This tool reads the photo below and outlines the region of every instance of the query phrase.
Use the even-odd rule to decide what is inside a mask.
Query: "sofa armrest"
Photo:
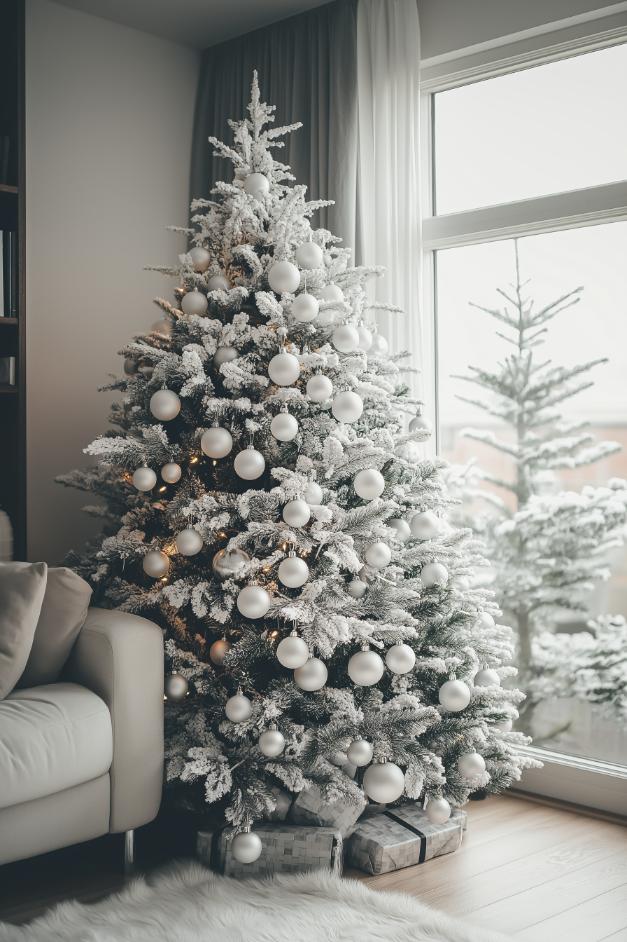
[[[113,731],[113,759],[110,773],[111,785],[110,832],[118,832],[129,830],[153,820],[159,809],[162,791],[164,738],[163,727],[163,687],[164,665],[162,632],[155,624],[143,618],[116,610],[90,608],[84,625],[77,639],[64,673],[67,679],[85,686],[104,699],[110,711]]]

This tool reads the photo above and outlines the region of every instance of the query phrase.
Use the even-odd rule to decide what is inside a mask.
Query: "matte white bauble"
[[[358,496],[365,500],[372,500],[381,496],[385,488],[385,480],[382,474],[376,469],[365,469],[358,472],[354,479],[353,487]]]
[[[235,860],[240,863],[247,864],[253,863],[260,857],[263,847],[261,840],[257,834],[251,831],[243,831],[234,836],[231,843],[231,852]]]
[[[151,397],[150,402],[150,410],[154,417],[161,421],[171,421],[179,414],[181,407],[181,402],[179,396],[171,390],[165,389],[157,390]]]
[[[426,511],[415,514],[412,518],[410,524],[412,536],[415,538],[423,541],[433,539],[440,533],[441,527],[441,523],[436,514],[431,511]]]
[[[292,263],[286,260],[282,260],[272,264],[268,271],[268,281],[271,289],[279,294],[286,293],[294,293],[299,288],[301,277],[298,268]]]
[[[211,256],[207,249],[200,247],[194,247],[189,252],[193,268],[196,272],[203,273],[207,270],[211,262]]]
[[[298,687],[306,691],[311,692],[319,690],[325,685],[328,678],[328,671],[324,662],[314,657],[310,657],[303,666],[294,671],[294,680]]]
[[[298,433],[299,429],[299,425],[297,419],[289,413],[278,413],[272,420],[270,427],[271,433],[277,440],[286,442],[294,439]]]
[[[498,673],[494,669],[488,668],[484,668],[477,673],[474,678],[474,682],[475,686],[485,687],[490,686],[500,686],[501,680]]]
[[[233,445],[233,439],[231,433],[226,429],[219,427],[211,427],[204,432],[200,441],[201,451],[210,458],[217,459],[223,458],[231,452]]]
[[[451,812],[451,808],[449,802],[443,798],[433,798],[428,800],[426,811],[427,816],[430,822],[435,825],[439,825],[443,824],[450,818]]]
[[[281,562],[278,568],[278,576],[281,583],[289,588],[298,588],[305,584],[309,577],[309,568],[306,562],[298,556],[294,555],[286,558]]]
[[[264,174],[258,172],[254,172],[247,175],[244,180],[244,190],[255,198],[260,200],[267,196],[270,190],[270,183],[268,179]]]
[[[283,667],[295,670],[304,666],[310,658],[310,653],[307,644],[294,632],[279,642],[276,653],[278,661]]]
[[[144,572],[149,576],[156,579],[164,577],[168,573],[170,564],[169,558],[164,552],[154,550],[148,552],[143,558],[142,564]]]
[[[388,668],[395,674],[405,674],[409,672],[414,668],[416,660],[416,655],[412,648],[408,645],[404,643],[398,643],[389,648],[386,654],[385,661]]]
[[[348,592],[351,597],[358,600],[364,596],[368,588],[367,583],[360,579],[355,578],[348,584],[347,589]]]
[[[438,696],[440,705],[452,712],[459,712],[466,708],[470,702],[471,696],[471,690],[465,682],[458,680],[448,680],[440,687]]]
[[[482,612],[478,617],[477,622],[477,626],[481,629],[485,630],[489,630],[495,627],[495,621],[493,617],[490,613],[486,612]]]
[[[300,372],[300,364],[298,358],[292,354],[287,352],[282,352],[272,357],[268,365],[268,374],[271,380],[276,384],[280,386],[287,386],[293,384],[299,378]]]
[[[426,419],[422,415],[418,415],[411,419],[409,426],[409,431],[412,433],[420,431],[430,431],[430,425]]]
[[[337,326],[333,332],[332,339],[333,346],[340,352],[347,354],[352,353],[358,349],[359,341],[359,335],[357,329],[353,326],[349,324],[344,324]]]
[[[251,446],[238,453],[235,458],[234,463],[234,469],[237,475],[244,480],[254,480],[260,477],[265,471],[265,460],[262,454]]]
[[[363,325],[359,325],[357,329],[358,335],[358,348],[366,353],[371,349],[373,341],[373,336],[371,331]]]
[[[322,504],[323,496],[322,488],[316,482],[312,481],[307,486],[304,495],[304,499],[309,506],[318,506]]]
[[[296,249],[295,256],[297,263],[304,269],[310,269],[319,268],[323,262],[323,253],[321,248],[315,243],[311,242],[307,242],[302,244]]]
[[[279,756],[283,751],[285,747],[285,739],[282,733],[277,729],[269,729],[260,734],[258,742],[259,748],[263,755],[269,758],[273,758]]]
[[[410,526],[404,518],[391,518],[386,521],[386,524],[395,531],[396,538],[402,543],[406,542],[411,537],[411,530]]]
[[[393,762],[383,762],[369,766],[364,775],[363,782],[363,788],[367,796],[377,803],[390,803],[400,798],[403,793],[405,785],[405,777],[403,771]]]
[[[311,513],[308,503],[304,500],[300,499],[295,499],[285,504],[282,513],[283,520],[291,527],[301,527],[306,525],[310,521]]]
[[[173,484],[178,482],[182,475],[182,470],[179,464],[175,462],[167,462],[161,469],[161,476],[164,481],[169,484]]]
[[[448,581],[448,572],[446,568],[443,564],[437,562],[433,562],[425,565],[422,569],[420,575],[422,583],[425,588],[436,586],[445,586]]]
[[[211,646],[209,651],[209,655],[212,662],[213,663],[218,666],[222,666],[226,656],[230,650],[231,646],[227,639],[223,638],[215,641]]]
[[[238,574],[250,560],[249,555],[239,548],[233,549],[222,549],[215,553],[212,562],[212,569],[222,579],[230,578]]]
[[[348,662],[347,669],[348,675],[354,684],[362,686],[371,686],[378,683],[383,675],[384,671],[384,663],[381,657],[375,652],[370,650],[360,651],[352,655]]]
[[[157,475],[153,470],[147,467],[140,467],[133,473],[132,482],[134,486],[138,491],[145,492],[151,490],[155,485],[157,481]]]
[[[482,775],[486,770],[486,765],[482,756],[476,752],[462,754],[457,763],[458,769],[461,775],[470,780],[474,779]]]
[[[322,300],[329,301],[344,301],[344,294],[342,290],[338,285],[332,283],[323,287],[319,293]]]
[[[333,392],[333,386],[331,380],[326,376],[322,374],[315,374],[308,380],[306,388],[307,394],[312,401],[317,402],[322,402],[330,398]]]
[[[264,617],[267,613],[271,604],[271,597],[265,588],[255,585],[250,585],[242,588],[238,595],[236,604],[239,611],[243,616],[252,619],[256,619]]]
[[[225,276],[221,274],[217,274],[210,277],[207,283],[208,290],[213,291],[228,291],[230,287],[229,283]]]
[[[295,299],[291,306],[291,312],[298,323],[305,323],[313,321],[318,316],[319,308],[319,300],[309,293],[301,293]]]
[[[203,546],[203,542],[199,533],[194,528],[186,528],[176,535],[175,544],[178,552],[185,556],[191,556],[195,555],[201,551]]]
[[[366,740],[360,739],[352,741],[347,751],[347,758],[352,764],[358,767],[362,767],[367,765],[371,762],[373,755],[373,747],[371,743]]]
[[[243,722],[250,718],[252,711],[252,703],[250,699],[240,692],[238,692],[227,700],[225,706],[225,713],[228,719],[233,722]]]
[[[238,353],[237,349],[231,346],[221,346],[217,348],[213,358],[213,363],[216,368],[219,368],[223,363],[230,362],[237,359]]]
[[[387,340],[381,333],[375,333],[372,338],[371,351],[374,354],[382,356],[388,354],[389,346]]]
[[[363,402],[359,395],[350,390],[344,390],[335,395],[332,404],[332,412],[334,417],[339,421],[349,423],[355,422],[361,417],[363,410]]]
[[[368,565],[375,569],[381,569],[386,567],[390,563],[392,554],[389,546],[381,541],[377,541],[368,547],[365,554],[365,559]]]
[[[164,691],[167,699],[177,702],[183,700],[187,695],[189,688],[188,680],[180,674],[174,672],[166,677],[164,687]]]
[[[194,315],[201,316],[207,313],[208,307],[208,302],[206,296],[196,289],[185,294],[181,301],[181,308],[186,315]]]

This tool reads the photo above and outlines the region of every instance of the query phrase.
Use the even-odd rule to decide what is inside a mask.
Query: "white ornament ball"
[[[253,709],[251,700],[239,691],[227,700],[225,706],[225,713],[228,719],[233,722],[243,722],[250,718]]]
[[[167,462],[161,469],[161,476],[164,481],[169,484],[173,484],[178,482],[182,475],[182,470],[179,464],[175,462]]]
[[[239,611],[243,616],[252,619],[256,619],[264,617],[269,609],[271,604],[271,597],[265,588],[255,585],[249,585],[242,588],[238,595],[236,604]]]
[[[405,777],[403,771],[393,762],[383,762],[369,766],[364,775],[363,782],[363,788],[368,797],[378,803],[390,803],[396,801],[403,793],[405,785]]]
[[[344,390],[335,395],[332,404],[332,412],[334,417],[339,421],[349,423],[355,422],[361,417],[363,410],[363,402],[359,395],[350,390]]]
[[[157,482],[157,475],[153,470],[147,467],[140,467],[133,473],[132,482],[134,486],[138,491],[145,492],[151,490]]]
[[[194,247],[188,253],[191,259],[192,265],[196,272],[203,273],[207,270],[211,262],[211,256],[207,249],[200,247]]]
[[[299,288],[301,277],[298,268],[292,263],[286,260],[282,260],[272,264],[268,271],[268,281],[271,289],[279,294],[286,293],[294,293]]]
[[[165,680],[165,692],[167,699],[174,701],[180,701],[184,699],[188,692],[189,687],[187,679],[178,673],[171,673]]]
[[[323,262],[323,253],[321,248],[315,242],[305,242],[296,249],[295,256],[297,263],[304,269],[310,269],[319,268]]]
[[[170,421],[177,417],[181,408],[181,402],[179,396],[171,390],[165,389],[157,390],[151,397],[150,402],[150,410],[154,417],[161,421]]]
[[[375,569],[381,569],[386,567],[391,561],[392,554],[389,545],[379,541],[370,545],[367,549],[365,555],[365,559],[368,565]]]
[[[300,364],[298,358],[292,354],[287,352],[283,352],[273,356],[268,365],[268,374],[271,380],[276,384],[280,386],[287,386],[293,384],[299,378],[300,372]]]
[[[307,486],[304,495],[304,499],[309,506],[318,506],[322,504],[323,496],[322,488],[316,482],[312,481]]]
[[[281,583],[289,588],[298,588],[305,584],[310,576],[309,568],[306,562],[298,556],[289,556],[280,563],[278,570],[278,577]]]
[[[435,586],[445,586],[448,581],[448,572],[444,564],[433,562],[425,565],[422,569],[420,575],[423,586],[427,588]]]
[[[245,566],[250,561],[250,557],[242,549],[236,548],[231,550],[225,549],[219,550],[214,556],[212,562],[212,569],[222,579],[229,578],[238,574]]]
[[[315,374],[308,380],[306,388],[307,394],[312,401],[317,402],[322,402],[330,398],[333,392],[333,386],[331,380],[326,376],[322,374]]]
[[[234,461],[234,469],[237,475],[244,480],[254,480],[260,477],[265,471],[265,460],[262,454],[251,446],[237,454]]]
[[[298,323],[305,323],[313,321],[318,315],[319,309],[319,300],[309,293],[302,293],[297,296],[291,306],[291,312]]]
[[[234,836],[231,843],[231,852],[235,860],[240,863],[247,864],[255,862],[260,857],[263,847],[261,840],[257,834],[251,831],[243,831]]]
[[[244,180],[244,190],[258,200],[261,200],[268,195],[270,188],[270,183],[268,179],[264,174],[258,172],[254,172],[247,175]]]
[[[441,523],[437,515],[430,511],[426,511],[415,514],[412,518],[410,523],[411,533],[414,538],[423,541],[433,539],[439,535],[441,528]]]
[[[470,702],[471,696],[471,690],[465,682],[458,680],[448,680],[439,688],[439,704],[451,712],[459,712],[466,708]]]
[[[258,740],[259,748],[263,755],[269,758],[273,758],[279,756],[283,751],[285,747],[285,739],[281,732],[277,729],[269,729],[261,733]]]
[[[386,654],[385,661],[388,668],[395,674],[405,674],[411,671],[415,665],[416,659],[415,653],[411,647],[404,643],[399,643],[390,647]]]
[[[209,652],[210,658],[213,663],[218,666],[222,666],[226,656],[231,648],[231,646],[227,639],[223,638],[215,641],[211,646]]]
[[[289,413],[278,413],[272,420],[270,427],[271,433],[277,440],[286,442],[294,439],[298,433],[299,429],[299,425],[297,419]]]
[[[221,346],[217,348],[213,358],[213,363],[216,368],[218,368],[224,363],[230,362],[237,359],[238,353],[237,349],[231,346]]]
[[[458,769],[461,775],[467,779],[472,780],[482,775],[486,770],[486,765],[482,756],[476,752],[461,755],[457,763]]]
[[[443,798],[433,798],[428,800],[426,811],[427,816],[430,822],[435,825],[439,825],[443,824],[450,818],[451,812],[451,808],[449,802]]]
[[[358,348],[366,353],[371,349],[373,341],[373,336],[371,331],[363,325],[359,325],[357,329],[358,335]]]
[[[187,528],[176,535],[175,544],[178,552],[185,556],[191,556],[195,555],[201,551],[203,546],[203,542],[199,533],[194,528]]]
[[[490,613],[486,612],[482,612],[478,617],[477,621],[477,625],[480,629],[485,630],[489,630],[495,627],[495,621],[493,617]]]
[[[395,531],[395,535],[399,542],[404,543],[411,537],[411,530],[410,526],[404,518],[391,518],[386,521],[386,524]]]
[[[365,686],[371,686],[378,683],[383,675],[384,671],[384,664],[382,659],[376,652],[369,650],[364,651],[360,651],[351,656],[348,663],[347,670],[349,677],[356,685]]]
[[[344,299],[344,294],[342,290],[338,285],[331,283],[322,288],[319,293],[322,300],[329,301],[337,301],[342,302]]]
[[[372,500],[381,496],[385,488],[385,480],[382,474],[376,469],[365,469],[358,472],[355,477],[353,485],[356,494],[364,500]]]
[[[164,552],[154,550],[148,552],[143,558],[142,565],[145,573],[149,576],[156,579],[164,577],[168,573],[170,564],[169,558]]]
[[[223,458],[229,454],[233,447],[233,439],[231,433],[226,429],[219,427],[211,427],[204,432],[200,441],[201,451],[210,458],[217,459]]]
[[[311,513],[308,503],[304,500],[300,499],[295,499],[285,504],[282,513],[283,520],[291,527],[303,527],[310,521]]]
[[[430,431],[430,423],[421,415],[413,417],[409,424],[409,431],[412,433],[419,431]]]
[[[375,333],[372,338],[371,351],[372,353],[380,356],[384,356],[388,353],[389,347],[387,340],[381,333]]]
[[[373,747],[371,743],[366,740],[360,739],[352,741],[347,751],[347,758],[352,764],[358,767],[362,767],[367,765],[371,762],[373,755]]]
[[[230,287],[229,283],[225,276],[221,274],[217,274],[210,277],[207,283],[208,290],[213,291],[228,291]]]
[[[501,680],[499,674],[494,669],[488,668],[484,668],[477,673],[474,678],[474,685],[482,687],[493,686],[501,686]]]
[[[298,687],[306,691],[311,692],[320,690],[326,683],[328,676],[328,671],[324,662],[314,657],[310,657],[303,666],[294,671],[294,680]]]
[[[367,583],[360,579],[355,578],[348,584],[347,589],[348,592],[351,597],[358,600],[364,596],[368,588]]]
[[[208,302],[206,296],[196,289],[185,294],[181,301],[181,308],[186,315],[193,315],[202,316],[208,311]]]
[[[304,666],[310,658],[310,653],[307,645],[303,639],[293,633],[288,636],[279,642],[276,653],[278,661],[283,667],[295,670]]]
[[[359,341],[359,335],[357,329],[353,326],[349,324],[343,324],[335,328],[332,337],[332,342],[335,349],[342,353],[348,354],[352,353],[358,349]]]

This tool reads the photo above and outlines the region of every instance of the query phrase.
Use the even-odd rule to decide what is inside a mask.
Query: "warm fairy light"
[[[190,459],[190,464],[194,464],[198,462],[199,460],[198,455],[197,457],[196,455],[191,458]]]
[[[271,632],[270,632],[269,636],[270,638],[274,638],[278,637],[280,633],[279,631],[275,629]]]
[[[159,488],[159,493],[164,493],[167,489],[165,485],[164,485]]]

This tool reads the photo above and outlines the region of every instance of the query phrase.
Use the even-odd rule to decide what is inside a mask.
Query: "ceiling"
[[[58,0],[62,5],[113,21],[180,43],[200,49],[207,47],[327,2],[329,0]]]

